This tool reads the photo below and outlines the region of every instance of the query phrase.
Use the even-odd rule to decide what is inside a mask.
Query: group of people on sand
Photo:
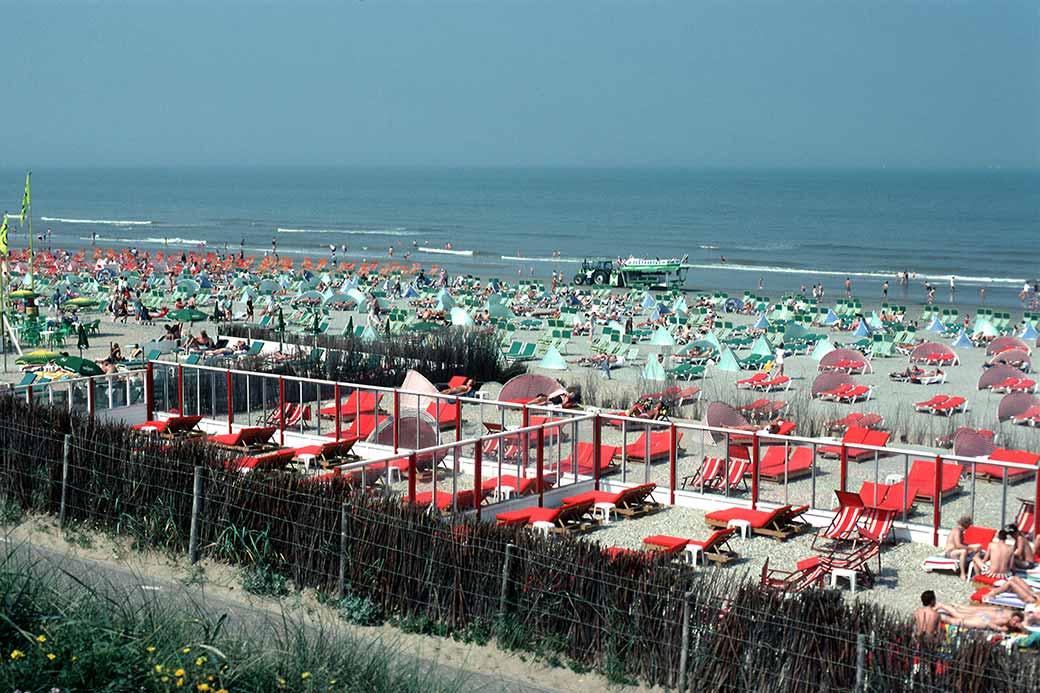
[[[958,560],[961,580],[968,580],[967,568],[970,563],[977,573],[1008,581],[1005,583],[1022,587],[1031,594],[1027,585],[1013,574],[1016,569],[1027,570],[1037,566],[1036,557],[1040,549],[1040,535],[1032,544],[1014,523],[997,532],[992,542],[986,547],[976,544],[967,544],[964,539],[964,533],[972,525],[972,517],[962,516],[946,538],[945,555]],[[1016,591],[1015,586],[1002,591]],[[1023,601],[1036,601],[1034,596]]]

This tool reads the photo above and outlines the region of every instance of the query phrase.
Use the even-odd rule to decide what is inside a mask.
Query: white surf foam
[[[161,238],[155,237],[133,238],[109,237],[99,235],[94,239],[87,237],[79,237],[79,240],[115,243],[124,243],[134,245],[192,245],[196,246],[201,245],[206,245],[207,241],[199,239],[189,239],[177,237]]]
[[[500,256],[500,259],[505,260],[528,262],[553,262],[573,264],[580,264],[581,260],[576,258],[550,257],[535,257],[513,256]]]
[[[459,250],[440,248],[424,247],[416,248],[420,252],[439,254],[446,254],[462,256],[474,256],[474,250]]]
[[[749,272],[795,274],[819,276],[852,277],[861,277],[887,279],[891,282],[895,282],[902,274],[894,272],[845,271],[808,269],[770,266],[758,266],[727,263],[715,263],[711,264],[692,264],[687,266],[695,269],[741,271]],[[984,277],[965,275],[953,275],[955,282],[979,284],[998,284],[1021,285],[1025,280],[1020,278],[998,277]],[[946,274],[924,274],[911,272],[911,281],[924,281],[948,282],[952,275]]]
[[[44,221],[58,222],[69,224],[89,224],[100,225],[131,226],[150,225],[154,222],[147,220],[108,220],[63,218],[42,216],[39,218]]]
[[[332,234],[355,235],[374,235],[397,236],[410,236],[415,234],[408,232],[406,227],[399,227],[384,229],[379,228],[371,229],[310,229],[278,227],[276,232],[286,234]]]

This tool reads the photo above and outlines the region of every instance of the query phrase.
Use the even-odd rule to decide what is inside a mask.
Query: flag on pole
[[[30,187],[31,171],[29,171],[26,176],[26,180],[21,209],[20,219],[19,223],[23,225],[31,202],[31,194]]]
[[[8,215],[5,213],[3,217],[2,224],[0,224],[0,255],[5,256],[8,254]]]

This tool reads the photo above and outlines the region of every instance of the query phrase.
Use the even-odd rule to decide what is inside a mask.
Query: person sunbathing
[[[1035,604],[1038,600],[1037,594],[1033,590],[1028,583],[1016,576],[1011,576],[1004,581],[1000,586],[989,592],[988,597],[992,599],[998,596],[1009,592],[1013,594],[1026,604]]]
[[[440,391],[443,394],[449,395],[464,396],[469,394],[473,391],[475,383],[472,378],[468,378],[463,385],[452,387],[448,387]]]
[[[657,420],[663,418],[666,414],[664,404],[659,400],[655,402],[645,398],[637,401],[624,413],[627,417],[651,420]]]
[[[1006,531],[1013,540],[1014,544],[1013,552],[1014,556],[1015,567],[1026,570],[1032,568],[1036,563],[1034,548],[1022,532],[1020,532],[1016,524],[1012,523],[1006,527]]]
[[[1014,561],[1014,555],[1011,547],[1006,544],[1007,534],[1005,530],[1000,530],[994,539],[985,550],[973,557],[972,563],[977,573],[993,578],[1006,580],[1013,575]]]
[[[1001,632],[1023,632],[1024,613],[1019,610],[1013,610],[998,606],[985,605],[957,606],[940,603],[935,608],[948,614],[949,618],[944,620],[951,625],[962,627]]]
[[[967,581],[967,564],[982,547],[977,544],[966,544],[963,539],[964,531],[972,524],[972,518],[968,516],[962,516],[950,532],[947,538],[944,555],[949,558],[958,559],[961,581]]]

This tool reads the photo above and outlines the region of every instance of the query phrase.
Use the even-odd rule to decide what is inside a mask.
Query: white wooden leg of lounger
[[[735,527],[739,529],[742,538],[747,540],[751,535],[751,525],[750,521],[743,519],[732,519],[727,522],[727,527]]]
[[[850,585],[850,592],[855,593],[857,580],[857,571],[848,569],[834,568],[831,572],[831,586],[832,588],[837,586],[837,581],[839,577],[848,578]]]

